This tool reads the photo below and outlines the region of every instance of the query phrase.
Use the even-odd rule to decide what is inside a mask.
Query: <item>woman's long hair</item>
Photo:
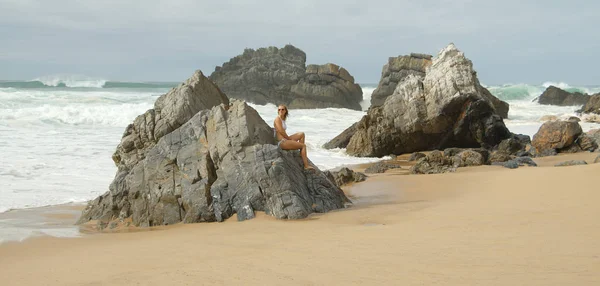
[[[283,104],[282,104],[278,106],[278,110],[281,106],[282,107],[285,109],[285,114],[284,114],[282,119],[285,120],[286,120],[289,115],[289,112],[287,106]]]

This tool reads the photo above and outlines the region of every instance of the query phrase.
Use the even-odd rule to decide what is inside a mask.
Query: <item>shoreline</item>
[[[383,283],[417,285],[442,283],[446,285],[510,285],[517,284],[538,285],[598,285],[600,281],[600,211],[596,203],[600,198],[594,179],[600,169],[600,164],[564,167],[552,167],[557,162],[581,159],[591,162],[599,153],[576,153],[534,159],[540,167],[523,167],[513,170],[497,166],[464,167],[454,173],[427,175],[378,174],[346,188],[345,192],[353,198],[354,206],[294,221],[277,220],[258,211],[255,219],[239,222],[233,217],[222,223],[178,224],[144,231],[101,233],[74,238],[36,237],[20,242],[0,243],[0,274],[7,285],[31,285],[44,281],[50,285],[107,284],[112,285],[186,283],[193,281],[215,284],[364,284]]]
[[[82,225],[76,225],[75,223],[81,215],[81,211],[86,207],[88,202],[82,202],[80,203],[69,203],[21,209],[12,209],[0,214],[0,247],[6,243],[22,243],[32,239],[43,237],[68,238],[78,238],[86,235],[119,233],[128,232],[141,232],[167,229],[181,224],[181,223],[170,226],[158,226],[143,228],[133,226],[127,227],[120,226],[114,229],[97,230],[93,221]],[[342,168],[346,167],[356,172],[362,172],[371,165],[381,162],[401,164],[404,168],[391,169],[383,174],[365,174],[369,177],[404,173],[413,163],[407,161],[411,154],[404,154],[391,159],[385,159],[381,158],[377,161],[368,163],[352,164],[344,165],[324,171],[338,171]],[[6,231],[7,221],[12,226],[22,228],[18,234],[10,233],[11,230]],[[351,195],[346,192],[346,188],[351,188],[355,183],[350,183],[341,187],[349,198],[354,202]],[[225,221],[237,221],[237,213]],[[257,216],[267,216],[264,212],[256,211]],[[314,213],[309,216],[324,215],[319,213]],[[49,227],[52,231],[46,233]]]
[[[144,228],[132,226],[126,227],[121,226],[111,229],[97,230],[93,221],[80,225],[74,224],[81,215],[81,211],[86,207],[88,202],[83,203],[70,203],[22,209],[13,209],[6,212],[0,213],[0,247],[6,243],[23,243],[33,239],[48,237],[53,238],[80,238],[87,235],[153,231],[158,230],[164,230],[184,224],[180,223],[168,226],[156,226]],[[337,171],[345,167],[357,172],[364,172],[366,168],[380,162],[400,165],[400,168],[390,169],[383,173],[366,174],[367,180],[355,183],[350,183],[341,187],[345,194],[353,203],[351,207],[332,211],[336,212],[348,210],[357,207],[356,201],[360,202],[359,207],[378,201],[378,199],[373,199],[374,194],[366,191],[371,185],[378,186],[382,178],[400,176],[433,176],[431,175],[412,175],[407,171],[415,162],[409,161],[411,154],[403,154],[393,158],[380,160],[376,162],[346,165],[325,171]],[[557,163],[569,160],[586,160],[590,165],[600,152],[580,152],[569,154],[564,153],[553,156],[534,158],[539,167],[552,167]],[[471,173],[492,171],[502,166],[481,165],[483,166],[458,168],[454,174],[465,172]],[[10,221],[10,225],[22,228],[26,230],[21,232],[21,236],[10,239],[3,238],[2,233],[7,224]],[[255,216],[270,217],[263,212],[257,211]],[[237,213],[225,221],[237,221]],[[329,213],[313,213],[308,217],[325,215]],[[358,184],[366,185],[364,187],[354,188]],[[424,151],[420,153],[426,154],[430,151]],[[449,174],[434,174],[439,176]],[[3,235],[6,236],[6,228]],[[196,223],[201,225],[207,223]]]

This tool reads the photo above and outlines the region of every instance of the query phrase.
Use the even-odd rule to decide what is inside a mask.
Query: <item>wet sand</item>
[[[597,182],[600,164],[564,167],[553,167],[555,163],[581,158],[591,163],[598,153],[580,153],[536,159],[540,167],[524,167],[514,170],[493,166],[462,168],[455,173],[434,175],[405,175],[405,170],[392,170],[346,188],[347,195],[355,202],[353,207],[296,221],[279,221],[262,214],[250,221],[240,222],[231,219],[223,223],[176,225],[151,231],[86,235],[81,238],[36,237],[20,243],[0,244],[0,275],[3,285],[163,285],[167,284],[256,285],[317,285],[374,284],[385,283],[395,285],[600,285],[600,193]]]

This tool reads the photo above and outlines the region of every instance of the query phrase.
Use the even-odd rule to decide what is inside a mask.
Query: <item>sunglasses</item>
[[[278,109],[278,111],[283,111],[287,109],[285,109]]]

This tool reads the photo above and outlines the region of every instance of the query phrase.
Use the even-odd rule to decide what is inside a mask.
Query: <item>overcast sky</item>
[[[148,0],[140,1],[0,0],[0,79],[26,80],[53,74],[80,74],[113,80],[132,81],[184,81],[198,68],[208,75],[219,65],[249,48],[272,46],[282,47],[289,42],[307,53],[307,64],[335,63],[346,68],[359,83],[378,83],[382,67],[390,56],[406,55],[412,52],[435,54],[452,41],[472,61],[481,81],[486,84],[521,83],[540,84],[547,81],[564,82],[573,85],[600,85],[600,19],[600,1],[565,1],[500,1],[432,0],[410,1],[298,0],[238,1]]]

